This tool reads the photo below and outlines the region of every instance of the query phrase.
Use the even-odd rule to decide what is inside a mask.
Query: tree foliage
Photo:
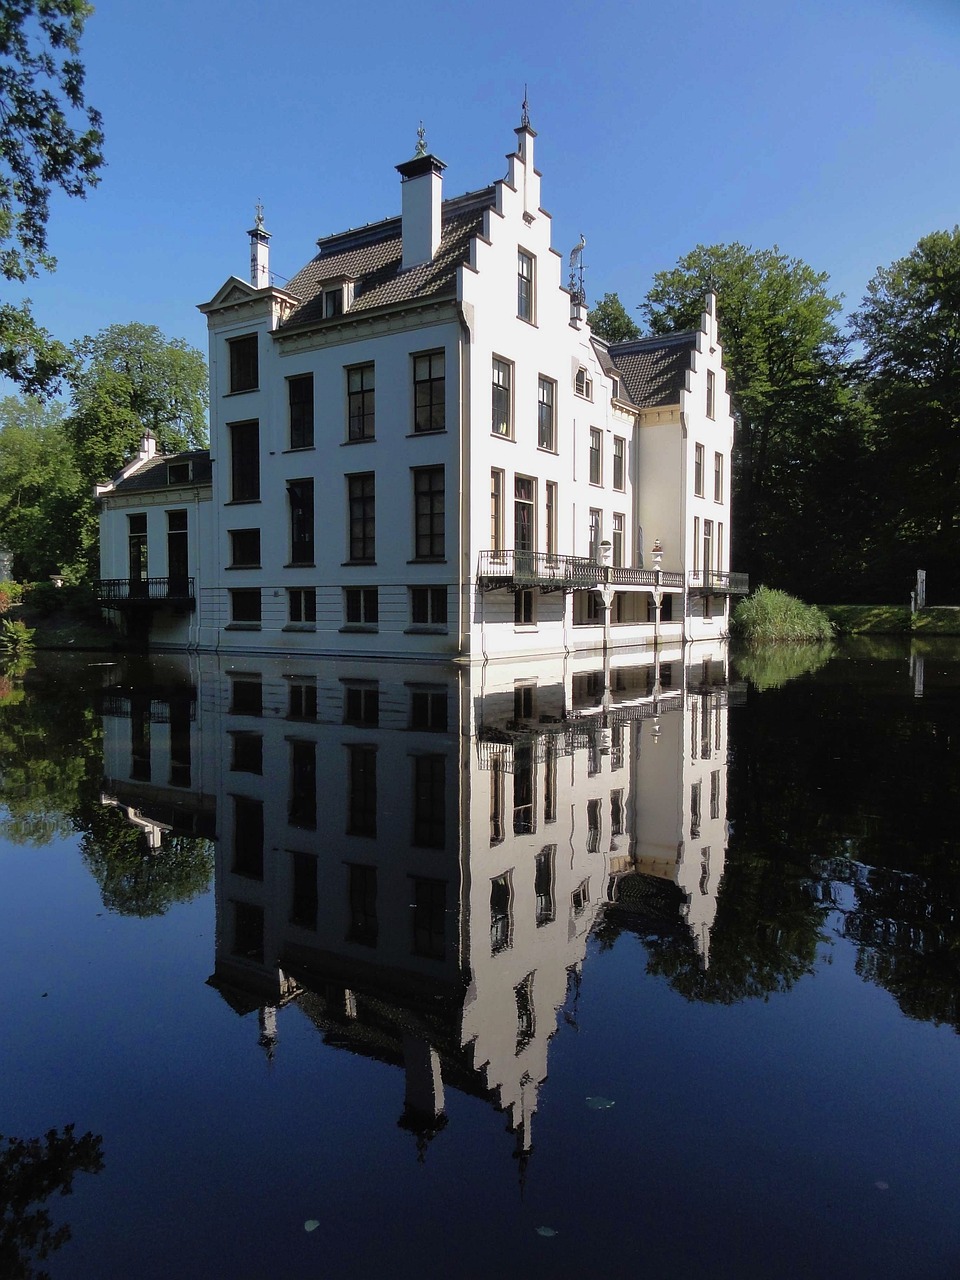
[[[611,343],[626,341],[640,336],[640,329],[625,309],[617,293],[606,293],[596,307],[589,311],[587,318],[593,333]]]
[[[916,567],[926,567],[946,599],[955,600],[960,589],[960,289],[960,227],[924,236],[907,256],[877,271],[850,326],[865,348],[860,368],[866,395],[877,420],[877,467],[874,474],[878,511],[886,536],[884,556],[908,581]]]
[[[865,550],[859,538],[861,510],[849,485],[866,447],[869,420],[847,375],[844,342],[836,322],[841,302],[828,291],[828,276],[775,248],[760,250],[736,244],[697,247],[670,270],[659,272],[641,308],[654,334],[697,327],[707,291],[718,294],[718,323],[735,422],[733,469],[734,554],[739,568],[786,589],[832,599],[841,579],[844,583],[859,572]]]
[[[22,281],[56,265],[48,250],[47,230],[50,194],[56,187],[71,196],[83,196],[96,182],[103,163],[101,117],[84,99],[84,68],[79,56],[80,37],[92,7],[80,0],[18,0],[4,4],[0,13],[0,272],[8,280]],[[40,394],[54,386],[68,359],[68,350],[35,322],[26,303],[0,305],[0,370],[29,393]]]

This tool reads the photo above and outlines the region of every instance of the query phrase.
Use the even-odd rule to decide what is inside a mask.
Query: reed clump
[[[774,643],[797,643],[826,641],[833,636],[833,627],[827,615],[818,607],[810,605],[782,591],[761,586],[750,596],[739,603],[732,616],[732,631],[750,646]]]

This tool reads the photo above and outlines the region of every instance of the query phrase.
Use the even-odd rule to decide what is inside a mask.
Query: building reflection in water
[[[415,1133],[420,1151],[445,1123],[445,1089],[487,1098],[506,1113],[522,1161],[532,1146],[532,1123],[552,1037],[578,987],[590,931],[607,912],[642,935],[686,928],[706,966],[726,848],[727,652],[721,642],[659,652],[657,661],[636,654],[467,667],[377,662],[169,657],[149,666],[150,679],[122,678],[104,694],[105,803],[121,805],[159,853],[167,832],[216,836],[216,950],[210,983],[239,1015],[257,1015],[259,1041],[269,1057],[278,1051],[278,1011],[295,1000],[329,1043],[403,1068],[406,1089],[399,1124]]]

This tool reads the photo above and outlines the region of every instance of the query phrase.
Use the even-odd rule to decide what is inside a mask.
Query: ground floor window
[[[360,626],[372,629],[378,625],[378,588],[344,588],[344,614],[346,626]]]
[[[437,587],[410,587],[410,609],[411,625],[415,626],[446,627],[448,622],[447,597],[447,588],[443,586]]]
[[[601,625],[603,620],[602,601],[598,593],[594,591],[573,591],[573,626],[594,626]]]
[[[252,589],[244,588],[230,590],[230,620],[232,624],[254,625],[259,626],[261,619],[261,593],[259,589]]]
[[[531,626],[536,623],[535,592],[531,589],[525,589],[515,593],[514,602],[514,621],[516,626]]]

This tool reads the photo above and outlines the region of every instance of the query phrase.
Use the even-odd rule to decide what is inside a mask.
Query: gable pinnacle
[[[521,128],[531,128],[530,118],[528,110],[527,89],[526,83],[524,89],[524,96],[522,104]]]

